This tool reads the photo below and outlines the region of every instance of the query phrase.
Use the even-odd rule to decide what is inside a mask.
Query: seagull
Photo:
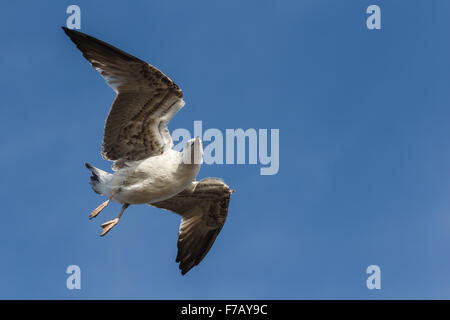
[[[96,168],[89,164],[85,164],[92,174],[90,183],[94,191],[108,199],[91,212],[90,219],[95,218],[112,200],[123,205],[117,217],[102,224],[102,237],[118,224],[125,210],[132,204],[145,204],[170,211],[181,216],[177,246],[178,250],[176,260],[183,275],[200,263],[209,251],[226,220],[230,197],[233,192],[225,182],[218,178],[206,178],[196,181],[202,162],[203,152],[202,142],[199,137],[188,140],[182,152],[173,149],[173,143],[167,124],[171,119],[185,104],[182,91],[174,82],[155,67],[113,46],[81,32],[62,27],[65,32],[90,63],[101,75],[117,94],[107,117],[104,129],[101,154],[104,160],[113,161],[112,173]]]

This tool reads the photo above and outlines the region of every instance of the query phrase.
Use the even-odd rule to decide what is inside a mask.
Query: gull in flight
[[[226,220],[230,196],[234,192],[219,178],[207,178],[195,181],[202,163],[203,149],[200,137],[188,140],[182,152],[174,151],[172,139],[166,124],[184,105],[181,89],[169,78],[153,66],[108,44],[83,33],[62,27],[64,31],[76,45],[83,55],[113,89],[117,93],[105,123],[102,146],[102,157],[107,160],[114,161],[112,168],[114,172],[109,173],[85,163],[92,175],[90,184],[95,192],[108,199],[91,212],[90,219],[94,218],[112,201],[122,204],[122,209],[116,218],[102,224],[102,237],[118,224],[126,208],[133,204],[147,204],[151,206],[168,210],[181,216],[177,247],[178,251],[176,260],[183,275],[201,262],[210,249]]]

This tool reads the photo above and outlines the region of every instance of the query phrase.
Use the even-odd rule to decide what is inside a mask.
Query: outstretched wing
[[[213,178],[205,178],[198,182],[193,189],[187,189],[170,199],[150,204],[152,206],[164,209],[169,210],[182,216],[178,239],[178,253],[176,259],[183,275],[196,265],[198,265],[209,251],[225,222],[227,215],[230,196],[234,191],[229,188],[221,179]]]
[[[109,160],[133,161],[140,160],[163,153],[165,149],[174,147],[166,125],[178,110],[183,107],[182,91],[174,82],[153,66],[106,43],[80,32],[62,27],[65,32],[81,51],[83,55],[115,91],[117,95],[113,103],[105,124],[102,148],[102,155],[104,159]]]

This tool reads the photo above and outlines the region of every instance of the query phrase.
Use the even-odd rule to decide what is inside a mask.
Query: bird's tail
[[[106,195],[108,194],[108,190],[107,183],[109,181],[111,174],[99,169],[94,167],[91,165],[87,163],[85,163],[86,168],[87,168],[91,171],[92,175],[90,178],[90,184],[95,192],[102,195]]]

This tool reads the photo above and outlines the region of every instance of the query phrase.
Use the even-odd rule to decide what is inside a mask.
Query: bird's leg
[[[109,203],[110,201],[114,196],[117,192],[117,190],[113,190],[111,194],[106,201],[101,204],[95,209],[92,211],[89,217],[89,219],[95,218]]]
[[[114,219],[106,222],[101,225],[102,229],[103,229],[101,235],[99,236],[103,236],[105,235],[116,225],[117,225],[122,215],[125,210],[129,205],[130,204],[124,204],[118,216]]]

